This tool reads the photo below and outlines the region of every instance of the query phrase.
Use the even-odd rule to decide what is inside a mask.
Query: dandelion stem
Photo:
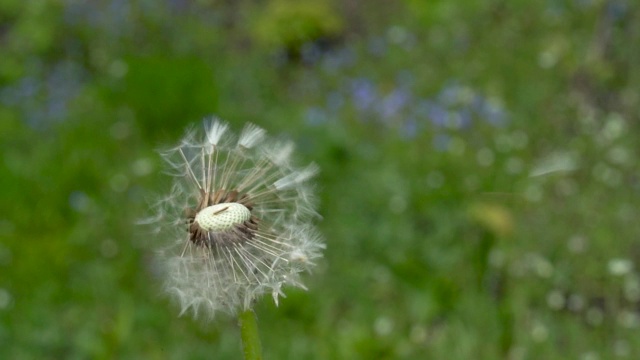
[[[244,356],[245,360],[261,360],[262,358],[261,344],[258,332],[258,327],[255,312],[251,308],[240,313],[239,318],[239,323],[243,347]]]

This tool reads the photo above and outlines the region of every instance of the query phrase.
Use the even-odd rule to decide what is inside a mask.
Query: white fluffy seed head
[[[217,232],[229,230],[235,226],[243,223],[251,218],[251,213],[249,209],[243,205],[238,203],[220,203],[206,208],[202,210],[195,216],[195,220],[202,229],[211,232]]]
[[[160,241],[159,264],[164,273],[165,290],[179,302],[182,312],[191,311],[197,318],[204,314],[208,319],[221,312],[233,314],[250,307],[263,295],[271,294],[276,302],[282,297],[287,286],[305,289],[300,278],[301,272],[310,270],[321,256],[324,245],[321,237],[310,222],[318,218],[310,179],[319,169],[314,165],[299,169],[290,158],[293,152],[293,143],[269,139],[264,130],[254,125],[247,125],[237,138],[229,129],[226,123],[215,120],[206,124],[204,135],[192,130],[177,146],[161,153],[167,163],[174,180],[171,192],[160,201],[153,218],[157,225],[152,224]]]

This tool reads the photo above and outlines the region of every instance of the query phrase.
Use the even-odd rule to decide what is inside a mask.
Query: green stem
[[[243,347],[244,356],[245,360],[261,360],[262,356],[261,345],[258,330],[257,322],[255,312],[251,308],[240,313],[238,317]]]

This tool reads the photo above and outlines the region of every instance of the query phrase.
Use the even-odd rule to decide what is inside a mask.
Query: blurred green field
[[[235,319],[222,316],[210,324],[184,315],[161,293],[161,280],[152,264],[154,238],[134,223],[148,213],[148,204],[170,188],[156,149],[178,142],[186,127],[214,114],[230,122],[236,131],[249,121],[295,141],[300,163],[317,162],[322,170],[317,183],[327,249],[315,272],[304,279],[309,291],[290,289],[278,308],[267,297],[256,306],[266,359],[640,359],[640,210],[640,168],[637,161],[640,145],[640,4],[633,0],[461,1],[296,1],[144,0],[40,1],[2,0],[0,8],[0,359],[238,359],[242,353]]]

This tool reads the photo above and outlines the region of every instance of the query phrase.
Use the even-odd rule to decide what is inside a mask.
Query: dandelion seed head
[[[190,312],[196,317],[212,318],[220,312],[231,314],[252,307],[255,301],[266,294],[271,294],[276,305],[287,287],[306,289],[300,278],[300,274],[311,269],[322,255],[323,240],[311,222],[319,217],[316,211],[315,196],[310,181],[318,171],[317,165],[313,164],[301,169],[292,165],[293,146],[291,142],[270,140],[265,130],[253,124],[246,125],[237,139],[229,129],[228,124],[216,119],[205,122],[204,134],[190,129],[177,146],[160,152],[167,165],[167,174],[173,177],[174,181],[169,191],[152,208],[152,214],[142,223],[151,225],[159,244],[157,260],[163,273],[165,289],[180,305],[181,314]]]

